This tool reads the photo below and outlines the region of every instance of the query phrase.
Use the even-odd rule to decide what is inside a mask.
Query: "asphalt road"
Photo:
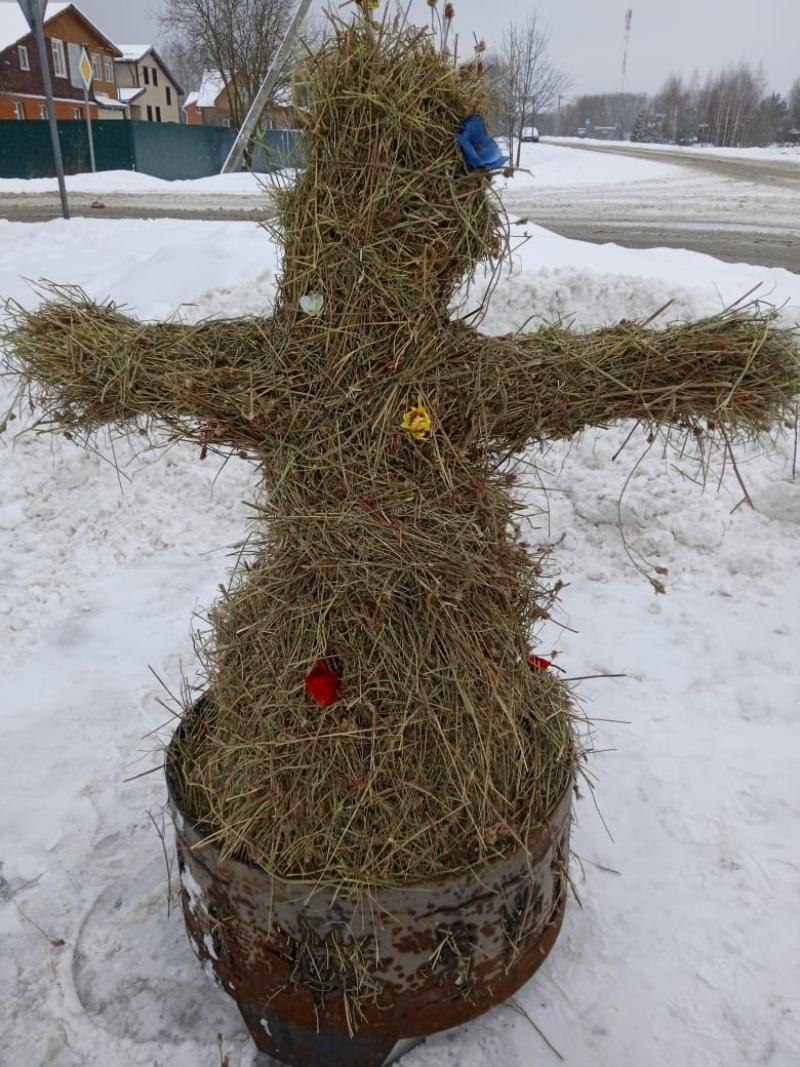
[[[730,155],[716,155],[710,151],[696,152],[662,149],[653,150],[639,145],[622,145],[611,143],[607,145],[566,143],[558,138],[546,138],[543,143],[572,148],[576,150],[621,155],[679,165],[701,172],[761,185],[780,185],[800,193],[800,161],[759,159],[744,155],[740,158]]]
[[[733,262],[746,262],[800,272],[800,163],[664,151],[655,152],[638,146],[569,144],[556,140],[551,143],[580,152],[602,152],[658,161],[681,167],[686,178],[672,181],[663,179],[611,186],[558,189],[531,188],[504,196],[511,217],[525,217],[567,237],[598,243],[612,242],[634,248],[662,247],[687,248]],[[259,221],[270,213],[265,198],[239,195],[116,194],[71,194],[72,214],[83,217],[143,219],[162,218]],[[0,218],[24,222],[44,221],[60,217],[60,204],[55,193],[5,194],[0,197]]]
[[[582,145],[555,140],[548,143],[582,152],[601,152],[635,157],[680,167],[675,180],[657,179],[633,184],[554,190],[530,188],[520,193],[509,192],[505,198],[508,210],[567,237],[598,243],[611,242],[634,248],[666,247],[690,249],[732,262],[745,262],[800,272],[800,162],[743,158],[653,150],[625,145]]]

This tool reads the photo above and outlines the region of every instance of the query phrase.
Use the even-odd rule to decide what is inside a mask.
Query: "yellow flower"
[[[432,427],[432,423],[431,416],[422,404],[421,399],[417,405],[405,413],[401,424],[401,428],[410,433],[417,441],[425,441],[430,435]]]

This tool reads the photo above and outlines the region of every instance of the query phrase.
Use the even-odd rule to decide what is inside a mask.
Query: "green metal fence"
[[[169,180],[197,178],[219,173],[235,139],[235,131],[227,128],[154,123],[122,120],[100,120],[92,123],[98,170],[134,170]],[[47,121],[0,121],[0,178],[26,178],[51,177],[55,175]],[[298,132],[273,130],[263,133],[253,161],[253,169],[263,172],[286,166],[302,166],[302,149]],[[85,172],[91,170],[87,128],[85,121],[71,120],[57,123],[67,174]]]

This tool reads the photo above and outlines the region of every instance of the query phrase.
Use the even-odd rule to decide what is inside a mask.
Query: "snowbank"
[[[671,164],[611,156],[589,158],[562,147],[542,143],[523,145],[520,170],[512,180],[495,178],[498,188],[522,189],[535,185],[543,188],[556,186],[571,187],[601,186],[682,176],[680,168]],[[273,176],[242,173],[212,176],[200,179],[168,181],[131,171],[106,171],[95,174],[81,174],[67,177],[67,190],[72,193],[101,194],[180,194],[189,196],[230,195],[262,195],[264,186],[275,180]],[[56,191],[56,179],[0,179],[0,195],[51,193]]]
[[[604,187],[612,185],[685,178],[682,168],[676,165],[609,154],[605,155],[578,153],[552,143],[541,142],[537,144],[526,143],[522,147],[520,170],[512,179],[494,179],[497,186],[504,190],[515,191],[532,187],[545,188],[559,187],[572,188]]]
[[[39,299],[34,283],[43,280],[59,284],[75,283],[98,300],[109,296],[143,318],[163,318],[177,308],[183,316],[262,313],[270,302],[280,254],[256,223],[171,220],[100,220],[79,218],[38,224],[0,222],[0,286],[3,296],[31,305]],[[705,255],[673,249],[633,250],[611,244],[597,245],[571,240],[529,223],[512,227],[514,253],[510,272],[494,299],[490,324],[498,331],[514,328],[521,310],[535,321],[571,316],[580,328],[628,317],[650,316],[671,299],[674,303],[667,315],[685,317],[715,313],[756,289],[758,297],[785,310],[786,319],[800,319],[800,274],[745,264],[725,264]],[[476,301],[483,289],[480,281],[470,297]]]
[[[68,193],[107,194],[136,194],[183,193],[193,195],[253,195],[261,193],[264,183],[270,180],[269,176],[244,173],[217,175],[196,179],[170,181],[134,171],[118,170],[70,175],[66,179]],[[58,191],[55,178],[15,179],[2,178],[0,182],[0,195],[51,193]]]
[[[623,145],[656,154],[660,152],[695,154],[728,158],[776,160],[776,161],[795,162],[800,166],[800,145],[779,145],[763,147],[739,148],[725,148],[709,145],[679,146],[668,144],[632,143],[593,138],[559,137],[547,139],[547,144],[555,147],[562,144],[589,145],[619,147]]]
[[[596,719],[592,769],[602,821],[582,786],[572,874],[584,908],[572,903],[557,951],[516,999],[572,1067],[750,1067],[757,1063],[788,1067],[800,1062],[795,984],[800,928],[793,920],[800,886],[796,849],[800,819],[796,761],[800,712],[800,490],[792,477],[793,436],[779,436],[769,456],[754,448],[742,466],[756,508],[741,507],[737,479],[713,466],[705,493],[686,478],[693,465],[635,433],[625,453],[613,459],[632,426],[529,455],[530,502],[532,538],[552,542],[566,583],[559,621],[540,637],[543,652],[555,647],[568,677],[621,672],[627,677],[579,684],[584,710]],[[164,860],[149,811],[160,826],[164,794],[157,737],[172,729],[149,664],[174,692],[193,669],[190,613],[211,601],[231,562],[228,546],[241,537],[258,473],[246,463],[205,461],[188,445],[139,454],[137,442],[100,440],[92,453],[59,438],[0,437],[0,583],[2,700],[0,704],[0,1023],[3,1064],[57,1067],[219,1067],[218,1033],[231,1067],[256,1067],[255,1053],[234,1008],[196,965],[175,908],[168,914]],[[268,310],[277,258],[261,230],[247,223],[79,221],[38,225],[0,224],[0,293],[30,302],[37,298],[20,275],[81,283],[94,296],[112,295],[144,317],[231,315]],[[559,310],[587,328],[626,314],[648,314],[673,297],[680,315],[714,311],[759,280],[776,301],[800,304],[800,275],[721,263],[694,254],[584,246],[532,228],[513,275],[500,284],[486,327],[504,331]],[[526,1019],[506,1006],[468,1027],[430,1040],[404,1058],[402,1067],[555,1067],[558,1061]],[[631,563],[640,557],[667,570],[668,596],[656,597]]]

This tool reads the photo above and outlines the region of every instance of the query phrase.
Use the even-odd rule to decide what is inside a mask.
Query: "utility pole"
[[[622,80],[620,101],[619,108],[619,120],[618,124],[622,129],[622,136],[624,141],[625,136],[624,117],[624,99],[626,87],[633,13],[633,9],[629,8],[626,12],[625,19],[625,29],[624,48],[622,68]]]
[[[93,70],[91,61],[86,47],[83,47],[79,66],[79,72],[83,82],[85,113],[91,168],[93,173],[97,171],[94,143],[94,139],[90,108],[89,96],[88,94],[93,82]]]
[[[626,88],[626,84],[629,56],[630,42],[633,14],[633,9],[629,8],[626,13],[625,20],[625,38],[623,59],[622,72],[622,93],[624,94]]]
[[[44,20],[47,0],[17,0],[35,37],[40,68],[44,85],[53,155],[61,202],[63,217],[69,220],[70,216],[61,150],[53,96],[53,90],[44,31]]]
[[[223,165],[221,174],[239,171],[248,145],[257,132],[264,109],[268,105],[311,3],[311,0],[301,0],[292,22],[284,39],[243,123],[228,157]]]

